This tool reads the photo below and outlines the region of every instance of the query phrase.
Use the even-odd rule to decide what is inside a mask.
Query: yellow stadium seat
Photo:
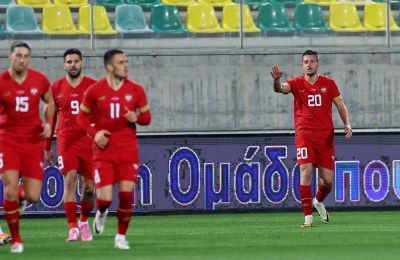
[[[338,32],[361,32],[365,31],[365,27],[361,24],[359,16],[355,5],[351,3],[334,3],[330,6],[329,21],[329,27]]]
[[[230,0],[198,0],[199,3],[211,4],[213,6],[221,7],[227,4],[229,4],[233,2]]]
[[[43,8],[42,21],[42,29],[44,33],[51,34],[79,34],[79,32],[74,25],[69,7],[66,5],[50,5]]]
[[[107,12],[104,6],[93,6],[94,8],[93,12],[94,14],[94,26],[93,26],[95,35],[96,34],[115,34],[117,33],[111,26]],[[83,6],[79,8],[78,23],[78,30],[82,33],[86,34],[90,34],[90,6]]]
[[[219,33],[223,32],[223,31],[218,22],[213,6],[206,4],[196,4],[188,7],[187,22],[187,28],[190,32],[197,33]]]
[[[68,5],[68,7],[70,7],[77,8],[82,6],[87,5],[88,0],[54,0],[54,4]]]
[[[370,0],[336,0],[337,2],[341,2],[350,3],[354,4],[358,6],[360,5],[363,6],[369,3],[371,3],[374,1]]]
[[[51,4],[50,0],[19,0],[17,1],[18,5],[23,5],[30,6],[34,8],[42,8],[46,6]]]
[[[364,24],[365,28],[369,31],[385,31],[386,29],[386,3],[370,3],[364,6]],[[392,12],[390,10],[390,30],[393,31],[400,31],[400,28],[395,22]]]
[[[335,2],[337,0],[304,0],[305,3],[317,4],[323,6],[328,6]]]
[[[179,6],[189,6],[194,4],[197,2],[194,0],[162,0],[162,2],[163,4]]]
[[[238,4],[228,4],[223,7],[222,22],[222,27],[225,32],[239,32],[240,28],[240,5]],[[249,8],[248,5],[243,4],[243,31],[246,32],[259,32],[262,31],[258,28],[257,28],[254,22]]]

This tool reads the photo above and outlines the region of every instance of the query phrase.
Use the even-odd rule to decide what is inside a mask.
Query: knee
[[[12,201],[17,200],[18,196],[18,188],[16,187],[5,186],[4,189],[4,199],[9,200],[7,201]]]

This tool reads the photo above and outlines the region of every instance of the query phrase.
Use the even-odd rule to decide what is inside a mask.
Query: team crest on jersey
[[[102,95],[104,96],[102,96],[97,100],[101,101],[104,101],[106,98],[106,96]]]
[[[32,88],[31,90],[31,94],[34,95],[36,95],[38,93],[38,89],[36,88]]]
[[[326,87],[322,87],[321,90],[322,93],[326,93],[327,92],[327,88]]]
[[[125,100],[129,102],[130,101],[132,100],[132,96],[130,95],[125,95]]]

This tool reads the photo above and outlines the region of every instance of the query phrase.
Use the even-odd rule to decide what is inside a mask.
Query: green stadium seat
[[[250,6],[257,6],[261,4],[266,3],[269,1],[267,0],[244,0],[242,1],[244,5],[245,4],[246,4]],[[240,0],[233,0],[233,2],[238,3],[240,3]]]
[[[132,33],[139,33],[152,32],[147,25],[145,19],[143,11],[141,7],[137,5],[118,5],[115,11],[115,27],[116,31],[123,34]]]
[[[160,0],[126,0],[126,3],[129,4],[134,5],[138,5],[142,7],[154,7],[152,6],[160,4]]]
[[[288,14],[286,12],[283,4],[279,3],[271,4],[273,3],[266,3],[259,6],[258,22],[257,24],[259,28],[263,31],[268,32],[280,32],[284,33],[295,32],[294,28],[290,22]]]
[[[43,34],[39,27],[37,23],[33,8],[30,6],[24,6],[14,5],[8,7],[6,11],[6,29],[8,33],[13,34]]]
[[[286,5],[295,6],[301,3],[303,1],[301,0],[269,0],[270,3],[280,3]]]
[[[179,16],[178,10],[176,6],[160,4],[153,6],[150,19],[150,25],[151,29],[155,32],[162,33],[186,33],[187,31]]]
[[[295,14],[294,19],[294,25],[296,30],[300,32],[320,32],[327,33],[332,31],[327,25],[321,6],[314,4],[308,4],[304,3],[296,6]]]
[[[15,1],[13,0],[0,0],[0,8],[5,7],[7,7],[11,5],[15,5]]]
[[[119,5],[125,4],[124,0],[96,0],[96,5],[101,6],[107,7],[110,8],[115,8]]]

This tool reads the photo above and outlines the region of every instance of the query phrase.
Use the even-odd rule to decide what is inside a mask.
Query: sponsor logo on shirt
[[[119,99],[119,97],[112,97],[111,100],[114,101],[118,101]]]
[[[129,102],[130,101],[132,100],[132,96],[130,95],[125,95],[125,100]]]
[[[316,91],[315,87],[314,89],[311,89],[311,92],[315,92]]]
[[[70,97],[78,97],[78,94],[74,93],[70,95],[72,96]]]
[[[18,90],[17,93],[19,95],[21,95],[25,93],[25,91],[23,90]]]
[[[62,93],[58,95],[57,98],[61,98],[65,95]]]
[[[31,94],[34,95],[36,95],[38,93],[38,89],[36,88],[32,88],[31,90]]]

